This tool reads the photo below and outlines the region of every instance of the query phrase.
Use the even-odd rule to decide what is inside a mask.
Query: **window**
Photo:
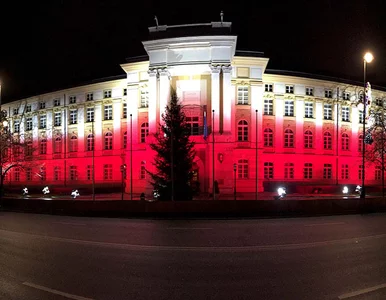
[[[104,164],[104,172],[103,179],[106,180],[112,180],[112,164]]]
[[[28,131],[32,130],[32,117],[27,117],[26,120],[26,130]]]
[[[264,131],[264,147],[273,147],[273,130],[269,128],[266,128]]]
[[[105,90],[104,93],[104,98],[111,98],[112,92],[111,90]]]
[[[294,116],[294,101],[290,100],[286,100],[288,101],[285,101],[285,116]]]
[[[112,110],[112,106],[111,104],[109,105],[105,105],[104,108],[104,120],[112,120],[113,116]]]
[[[87,165],[86,173],[87,179],[88,180],[92,180],[93,176],[92,173],[93,175],[92,171],[93,167],[92,169],[92,165]]]
[[[248,125],[247,121],[243,120],[242,120],[238,122],[238,141],[248,141]]]
[[[313,135],[311,131],[310,130],[306,130],[308,131],[305,131],[304,136],[304,148],[309,149],[313,148]]]
[[[13,115],[18,115],[18,108],[14,108],[13,111]]]
[[[240,159],[242,160],[238,160],[237,168],[238,174],[238,179],[247,179],[248,177],[248,160],[244,159]]]
[[[54,115],[54,126],[61,126],[61,112],[55,112]]]
[[[122,106],[122,118],[127,118],[127,103],[123,103]]]
[[[311,102],[305,102],[305,118],[313,118],[313,103]]]
[[[305,163],[304,166],[303,175],[304,179],[312,179],[312,163]]]
[[[146,165],[145,161],[143,161],[141,162],[140,175],[140,179],[146,179]]]
[[[14,180],[17,182],[21,181],[20,180],[20,168],[16,167],[14,170]]]
[[[94,136],[93,134],[89,134],[87,137],[87,151],[93,151],[94,149]]]
[[[375,169],[375,180],[381,180],[382,178],[382,173],[381,166],[376,166]]]
[[[140,99],[141,103],[140,104],[142,108],[144,108],[148,107],[149,100],[148,95],[148,89],[145,87],[141,89],[141,94]]]
[[[44,166],[40,168],[40,173],[39,171],[40,179],[41,181],[45,181],[46,179],[46,169]]]
[[[358,168],[358,179],[361,180],[363,176],[363,165],[359,165]]]
[[[75,109],[71,109],[70,111],[70,115],[69,124],[76,124],[77,122],[77,110]]]
[[[54,152],[57,153],[61,153],[62,151],[62,141],[61,137],[56,137],[54,145]]]
[[[324,119],[327,120],[332,120],[332,104],[324,104]]]
[[[26,111],[27,113],[32,111],[32,108],[31,104],[27,104],[26,109]]]
[[[264,115],[273,115],[273,99],[264,99]]]
[[[107,132],[105,135],[104,140],[104,149],[107,150],[112,150],[113,148],[113,136],[111,132]]]
[[[358,152],[362,152],[363,142],[363,136],[361,133],[358,137]]]
[[[71,181],[75,181],[78,180],[78,173],[77,166],[70,166],[70,179]]]
[[[69,103],[71,104],[75,104],[76,102],[76,96],[70,96],[69,99]]]
[[[284,178],[287,179],[294,179],[294,164],[292,163],[285,163],[284,170]]]
[[[359,122],[361,124],[363,124],[364,120],[364,111],[362,110],[358,110]]]
[[[349,107],[344,106],[346,107],[342,107],[342,121],[343,121],[349,122],[350,118],[349,120],[350,115],[349,112]]]
[[[28,181],[32,181],[32,170],[29,166],[27,169],[26,167],[26,180]]]
[[[309,96],[313,96],[314,94],[314,89],[311,87],[306,87],[306,95]]]
[[[274,171],[273,167],[273,163],[271,162],[265,162],[264,165],[264,178],[267,179],[273,179]]]
[[[342,96],[343,96],[343,100],[350,100],[350,93],[346,92],[344,92]]]
[[[45,109],[45,106],[46,108],[45,102],[40,102],[39,105],[39,109]]]
[[[27,143],[26,148],[26,156],[32,156],[34,151],[33,150],[33,144],[31,140],[30,139]]]
[[[249,91],[248,86],[238,86],[237,91],[237,104],[240,105],[248,105],[248,93]]]
[[[77,152],[78,148],[78,141],[77,136],[73,135],[73,137],[72,135],[70,140],[69,151],[71,152]]]
[[[46,139],[42,139],[40,142],[39,148],[40,152],[40,154],[47,154],[47,141]]]
[[[265,92],[273,92],[273,84],[265,84]]]
[[[284,133],[284,147],[289,148],[293,148],[294,146],[294,135],[292,130],[290,129],[286,129]]]
[[[94,122],[94,107],[87,107],[86,115],[87,113],[86,118],[87,122]]]
[[[332,90],[328,89],[326,89],[325,92],[325,97],[328,98],[332,98]]]
[[[148,123],[143,123],[141,126],[141,143],[145,143],[146,141],[146,137],[148,136],[149,132],[149,127]]]
[[[40,117],[39,128],[42,129],[46,128],[46,119],[47,121],[46,115],[41,115]]]
[[[20,122],[19,120],[15,120],[14,123],[14,131],[15,133],[19,133],[20,131]]]
[[[383,107],[383,100],[379,98],[376,98],[375,103],[377,106]]]
[[[126,149],[127,147],[127,132],[124,132],[123,137],[123,142],[122,149]]]
[[[56,181],[60,181],[61,179],[61,168],[59,166],[55,166],[54,169],[54,180]]]
[[[324,164],[323,174],[323,178],[326,179],[332,179],[332,164]]]
[[[330,132],[325,132],[324,135],[324,149],[327,150],[332,150],[332,136]]]
[[[127,88],[124,88],[123,91],[123,96],[127,96]]]
[[[54,99],[53,103],[54,101],[54,105],[55,107],[60,106],[60,100],[61,99],[58,98]]]
[[[93,98],[93,94],[94,93],[90,92],[86,94],[86,101],[93,101],[94,99]]]
[[[292,85],[287,85],[285,86],[286,92],[286,93],[293,94],[294,92],[294,86]]]
[[[342,146],[342,150],[347,151],[349,150],[349,136],[345,133],[343,133],[342,136],[341,140]]]
[[[186,117],[186,122],[189,129],[189,131],[190,135],[195,136],[195,135],[199,135],[199,117],[197,116],[195,117]]]

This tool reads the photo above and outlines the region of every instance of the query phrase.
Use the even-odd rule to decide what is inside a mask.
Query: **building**
[[[201,193],[211,193],[214,179],[218,182],[221,193],[232,193],[236,176],[238,192],[251,193],[271,190],[280,184],[306,189],[315,186],[335,186],[341,184],[360,184],[362,176],[362,130],[363,118],[357,106],[363,87],[340,80],[267,69],[269,59],[260,52],[236,52],[237,36],[231,34],[231,22],[213,22],[205,24],[149,27],[149,39],[142,42],[148,57],[134,58],[121,65],[125,75],[9,103],[2,106],[8,113],[12,130],[19,133],[37,149],[35,155],[39,162],[39,170],[13,169],[7,176],[7,183],[15,186],[38,185],[90,187],[95,183],[96,188],[106,187],[118,192],[123,181],[127,192],[150,194],[152,189],[145,169],[153,171],[152,161],[154,154],[149,147],[168,101],[171,87],[175,89],[184,109],[197,150],[193,179],[199,182]],[[381,184],[381,168],[374,166],[366,166],[366,184],[376,186]],[[374,105],[382,105],[386,94],[378,90],[372,90]],[[208,126],[208,136],[204,137],[204,123]]]

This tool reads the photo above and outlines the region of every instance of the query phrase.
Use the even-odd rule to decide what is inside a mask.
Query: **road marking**
[[[320,226],[336,225],[342,225],[346,223],[343,222],[337,222],[333,223],[322,223],[308,224],[304,225],[305,227]]]
[[[25,282],[22,284],[36,289],[37,289],[45,291],[51,293],[63,296],[64,297],[71,299],[80,300],[94,300],[91,298],[87,298],[80,296],[75,295],[63,292],[53,289],[27,282]]]
[[[364,289],[349,293],[344,294],[338,297],[340,299],[345,299],[358,296],[364,294],[375,291],[381,289],[386,288],[386,283],[384,284],[383,284],[368,288]]]
[[[169,227],[166,229],[181,230],[210,230],[214,228],[197,228],[181,227]]]
[[[58,224],[69,225],[80,226],[84,226],[87,224],[79,223],[63,222],[53,222],[53,223]]]

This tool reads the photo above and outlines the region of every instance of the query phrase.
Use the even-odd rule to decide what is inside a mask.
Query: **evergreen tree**
[[[190,134],[190,130],[189,126],[186,122],[185,117],[175,91],[172,88],[170,103],[167,105],[165,114],[161,114],[165,125],[160,125],[160,129],[155,135],[156,142],[150,145],[151,149],[157,152],[155,158],[153,165],[157,168],[155,173],[147,172],[151,175],[153,188],[159,192],[159,200],[188,200],[192,199],[193,189],[191,185],[193,161],[195,156],[194,143],[189,140]],[[172,196],[172,190],[174,191]]]

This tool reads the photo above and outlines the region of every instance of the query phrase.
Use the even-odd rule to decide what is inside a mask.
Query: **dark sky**
[[[249,50],[262,51],[270,60],[268,68],[296,71],[335,76],[361,81],[363,77],[363,64],[362,57],[367,48],[373,52],[375,60],[368,68],[368,80],[374,84],[386,87],[386,6],[382,0],[373,0],[273,1],[240,0],[231,2],[202,0],[186,1],[74,0],[28,1],[14,0],[7,4],[1,1],[0,10],[0,76],[2,84],[2,97],[5,102],[79,84],[94,79],[115,75],[124,74],[118,64],[125,63],[125,58],[145,54],[141,42],[147,35],[147,26],[154,26],[154,15],[157,15],[160,25],[169,25],[216,21],[220,20],[220,11],[224,10],[224,20],[232,22],[233,33],[238,35],[238,50]]]

